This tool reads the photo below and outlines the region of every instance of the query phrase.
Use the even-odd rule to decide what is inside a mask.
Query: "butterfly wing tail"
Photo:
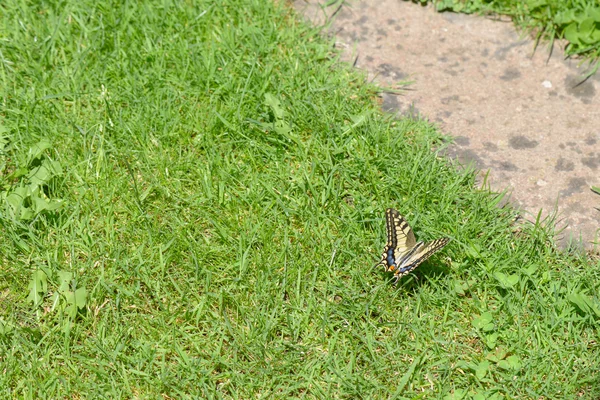
[[[432,255],[440,250],[448,244],[450,240],[449,238],[442,238],[426,243],[421,242],[417,243],[416,247],[408,254],[401,264],[401,267],[396,270],[393,283],[395,286],[399,278],[411,272]]]
[[[372,267],[372,269],[377,267],[381,265],[382,266],[383,266],[385,270],[387,267],[387,263],[385,258],[382,258],[379,262]]]

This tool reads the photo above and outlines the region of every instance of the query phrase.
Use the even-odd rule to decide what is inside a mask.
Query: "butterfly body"
[[[449,238],[442,238],[429,242],[416,242],[414,234],[407,221],[395,210],[390,208],[386,210],[387,243],[384,249],[381,261],[376,265],[383,265],[386,271],[394,273],[395,283],[402,276],[408,274],[433,254],[441,249],[449,242]]]

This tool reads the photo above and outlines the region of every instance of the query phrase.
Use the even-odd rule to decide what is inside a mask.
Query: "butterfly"
[[[386,216],[387,236],[388,240],[383,252],[381,261],[374,266],[384,265],[386,272],[394,272],[394,283],[395,285],[400,277],[409,273],[416,268],[433,254],[447,245],[450,240],[449,238],[441,238],[426,243],[422,241],[416,242],[414,234],[408,223],[395,209],[390,208],[386,210]]]

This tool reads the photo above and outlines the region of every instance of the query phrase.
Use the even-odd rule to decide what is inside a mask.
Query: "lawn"
[[[376,87],[367,83],[365,74],[339,62],[333,44],[283,6],[262,0],[120,2],[96,1],[31,2],[8,0],[0,5],[0,362],[0,392],[3,398],[303,398],[596,399],[600,397],[600,262],[586,256],[559,252],[553,244],[551,221],[522,222],[500,195],[475,187],[476,170],[460,168],[439,154],[449,139],[424,120],[396,119],[379,111]],[[418,239],[452,238],[450,244],[394,287],[377,264],[386,241],[385,208],[394,207],[408,219]]]

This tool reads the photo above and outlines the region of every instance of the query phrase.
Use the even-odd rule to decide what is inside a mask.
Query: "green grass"
[[[60,3],[10,0],[0,4],[1,117],[0,190],[0,389],[4,398],[472,398],[598,398],[600,394],[599,298],[600,264],[588,258],[556,252],[544,224],[516,224],[514,210],[497,206],[503,197],[473,189],[475,172],[459,169],[430,149],[443,145],[443,137],[423,121],[393,119],[378,112],[374,89],[359,73],[338,63],[329,43],[287,11],[262,0],[204,1],[193,6],[183,2],[66,1]],[[449,235],[453,242],[394,288],[381,270],[373,269],[385,242],[384,209],[393,206],[407,217],[420,240]]]
[[[598,60],[600,56],[600,3],[596,0],[443,0],[434,0],[437,9],[441,11],[451,10],[456,12],[475,13],[481,13],[508,16],[522,29],[533,34],[538,41],[542,41],[552,46],[557,39],[565,39],[567,43],[565,50],[566,56],[581,56],[581,60],[588,63],[590,67],[590,75],[596,72],[599,66]],[[428,0],[419,0],[423,3]]]

